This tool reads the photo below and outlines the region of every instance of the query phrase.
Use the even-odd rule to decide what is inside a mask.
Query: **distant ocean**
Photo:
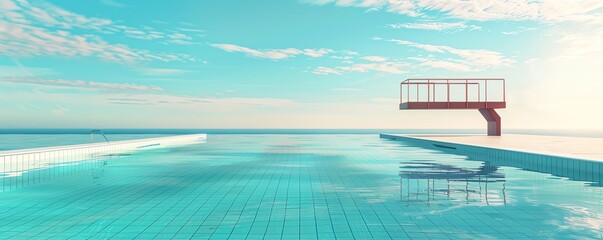
[[[386,133],[409,134],[486,134],[484,129],[383,129],[102,129],[107,135],[112,134],[185,134],[203,133],[212,134],[373,134]],[[594,137],[603,137],[603,129],[591,130],[579,130],[527,129],[506,129],[502,133],[517,134],[552,135],[561,136]],[[90,134],[91,129],[0,129],[0,134]]]
[[[205,133],[209,134],[209,139],[211,139],[211,134],[372,134],[387,133],[410,134],[486,134],[484,129],[461,129],[449,130],[441,129],[437,130],[431,129],[102,129],[110,141],[125,140],[184,134]],[[44,147],[63,145],[82,144],[91,142],[90,129],[0,129],[0,151],[7,150]],[[575,136],[580,137],[603,137],[603,130],[507,130],[502,133],[530,134],[537,135]],[[93,142],[105,141],[97,133],[94,137]]]

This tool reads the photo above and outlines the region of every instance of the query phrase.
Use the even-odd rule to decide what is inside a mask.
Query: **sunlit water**
[[[582,182],[549,174],[550,166],[532,171],[504,165],[494,159],[477,159],[408,145],[404,142],[381,139],[376,134],[328,135],[311,134],[299,135],[265,135],[210,135],[206,143],[173,148],[163,148],[100,160],[89,161],[30,172],[10,182],[21,183],[22,187],[0,193],[0,238],[61,238],[84,239],[88,238],[231,239],[539,239],[601,239],[603,226],[603,197],[601,169],[591,172],[598,181]]]

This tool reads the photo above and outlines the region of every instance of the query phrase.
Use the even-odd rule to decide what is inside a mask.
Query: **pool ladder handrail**
[[[100,133],[108,144],[110,142],[106,136],[105,135],[103,131],[99,129],[95,129],[90,132],[90,142],[93,143],[94,141],[93,142],[94,133]]]

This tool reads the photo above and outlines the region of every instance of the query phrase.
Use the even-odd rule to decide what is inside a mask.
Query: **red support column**
[[[501,119],[500,117],[493,108],[480,108],[479,111],[486,120],[487,121],[488,135],[489,136],[501,136]]]

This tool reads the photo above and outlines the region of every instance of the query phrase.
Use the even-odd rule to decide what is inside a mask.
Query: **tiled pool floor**
[[[382,139],[375,135],[211,135],[205,144],[166,149],[159,149],[109,161],[105,166],[101,161],[96,168],[16,190],[0,193],[0,239],[52,238],[57,239],[96,239],[103,238],[126,239],[349,239],[492,239],[600,239],[603,226],[603,191],[594,184],[572,181],[542,173],[501,166],[493,166],[478,160],[468,160],[464,157],[405,145],[400,142]]]

